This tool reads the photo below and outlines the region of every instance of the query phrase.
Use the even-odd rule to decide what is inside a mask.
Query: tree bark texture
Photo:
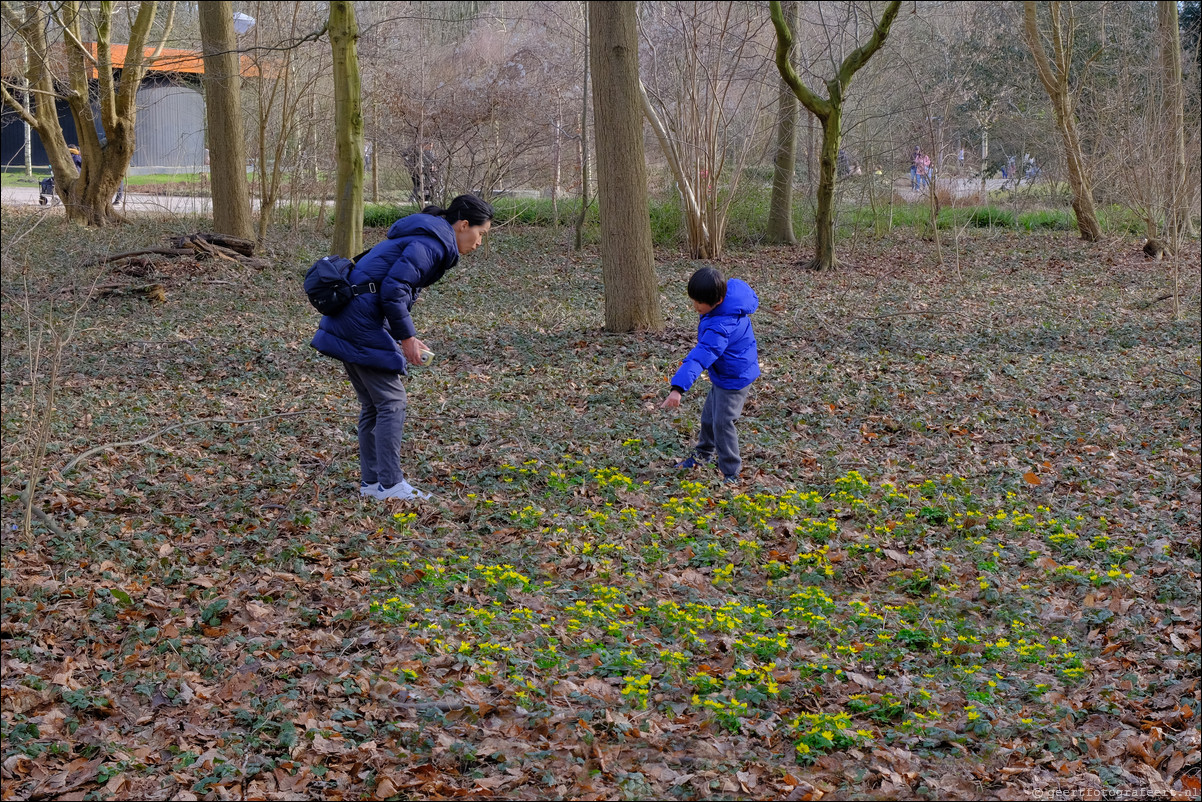
[[[1082,150],[1077,125],[1072,86],[1069,71],[1072,58],[1072,22],[1070,18],[1067,31],[1063,19],[1062,2],[1049,3],[1051,58],[1046,51],[1037,21],[1036,3],[1029,0],[1024,3],[1024,37],[1036,63],[1037,73],[1051,101],[1064,148],[1069,180],[1073,195],[1072,206],[1076,215],[1081,240],[1094,242],[1100,239],[1101,231],[1098,222],[1088,166]]]
[[[772,193],[766,234],[769,242],[794,245],[797,241],[793,225],[793,188],[795,173],[800,104],[796,96],[782,76],[779,87],[777,131]],[[782,0],[782,15],[792,31],[798,30],[800,21],[800,3],[796,0]],[[793,64],[795,48],[791,48],[788,57]]]
[[[1160,58],[1163,84],[1163,118],[1168,129],[1166,140],[1171,149],[1172,172],[1167,181],[1169,192],[1164,213],[1166,232],[1176,246],[1175,253],[1180,249],[1180,241],[1189,234],[1192,227],[1189,192],[1188,167],[1186,160],[1181,38],[1177,3],[1173,0],[1158,0],[1157,7]]]
[[[209,0],[198,7],[204,69],[203,79],[209,152],[214,228],[216,232],[246,239],[252,238],[254,234],[246,169],[246,154],[241,105],[241,70],[233,19],[233,4],[231,0]]]
[[[357,48],[358,32],[353,3],[346,0],[336,0],[330,3],[329,32],[332,50],[335,98],[336,168],[335,222],[331,251],[336,254],[352,257],[362,251],[363,235],[363,185],[364,181],[363,128],[361,85]]]
[[[590,53],[588,19],[587,10],[584,16],[584,45],[583,90],[581,98],[581,118],[579,148],[579,160],[581,176],[581,207],[575,227],[574,249],[580,252],[583,248],[583,233],[589,205],[589,143],[587,135],[589,118],[588,110],[589,84],[590,79],[589,68],[591,58]]]
[[[598,189],[601,229],[601,255],[605,302],[605,328],[610,332],[663,329],[650,226],[639,77],[636,5],[630,2],[589,2],[588,7],[595,124]]]
[[[834,227],[835,168],[841,137],[841,119],[845,94],[853,77],[884,44],[900,8],[900,0],[893,0],[887,5],[868,42],[852,51],[839,66],[836,75],[826,82],[829,97],[823,98],[812,91],[801,81],[789,58],[794,39],[793,29],[785,18],[780,0],[770,0],[770,14],[777,35],[776,64],[782,78],[797,98],[821,122],[823,137],[819,165],[814,258],[805,266],[820,271],[832,269],[836,265]]]

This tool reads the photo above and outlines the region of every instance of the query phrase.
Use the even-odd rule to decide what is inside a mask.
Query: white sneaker
[[[369,497],[373,498],[378,497],[379,487],[378,483],[369,485],[361,482],[359,494],[364,497]]]
[[[418,490],[404,480],[389,488],[380,487],[375,497],[380,499],[419,500],[426,500],[432,497],[430,493]]]

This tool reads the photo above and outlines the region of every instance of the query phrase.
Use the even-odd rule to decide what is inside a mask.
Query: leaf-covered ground
[[[666,253],[658,266],[669,327],[663,335],[605,335],[597,254],[575,255],[549,231],[502,229],[421,299],[414,316],[437,361],[412,373],[404,462],[414,483],[438,493],[436,503],[367,502],[358,497],[353,395],[338,366],[307,346],[316,318],[299,290],[300,275],[323,245],[277,242],[277,269],[248,272],[228,263],[163,264],[138,277],[100,275],[100,284],[161,282],[168,302],[106,292],[83,309],[60,367],[32,542],[19,531],[29,440],[53,366],[44,340],[31,384],[30,309],[68,312],[99,273],[80,265],[101,252],[155,245],[163,233],[148,223],[122,231],[120,243],[49,220],[18,241],[33,218],[4,216],[2,798],[917,798],[1023,798],[1110,792],[1196,798],[1199,766],[1199,259],[1181,266],[1182,322],[1172,320],[1168,265],[1146,263],[1130,241],[1086,246],[1067,236],[978,235],[937,265],[932,245],[907,236],[857,249],[854,265],[832,276],[798,272],[788,248],[733,253],[719,266],[756,287],[762,369],[741,424],[744,483],[725,489],[714,472],[675,473],[695,430],[704,381],[674,416],[655,409],[696,328],[683,283],[696,265]]]

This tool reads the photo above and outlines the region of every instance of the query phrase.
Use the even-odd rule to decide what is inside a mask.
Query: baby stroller
[[[44,206],[52,203],[56,204],[59,202],[55,192],[53,175],[40,181],[39,188],[39,204]]]

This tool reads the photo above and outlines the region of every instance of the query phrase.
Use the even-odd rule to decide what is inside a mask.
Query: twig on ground
[[[1182,370],[1178,370],[1176,371],[1158,367],[1156,369],[1170,375],[1187,379],[1197,384],[1202,385],[1202,378],[1196,377],[1186,373]]]
[[[249,424],[271,419],[306,414],[313,410],[304,410],[300,411],[281,413],[250,419],[200,419],[174,424],[159,430],[141,439],[133,441],[126,441],[98,446],[81,453],[65,464],[58,472],[63,475],[70,470],[81,461],[94,454],[106,450],[145,444],[165,433],[175,429],[205,423]]]

